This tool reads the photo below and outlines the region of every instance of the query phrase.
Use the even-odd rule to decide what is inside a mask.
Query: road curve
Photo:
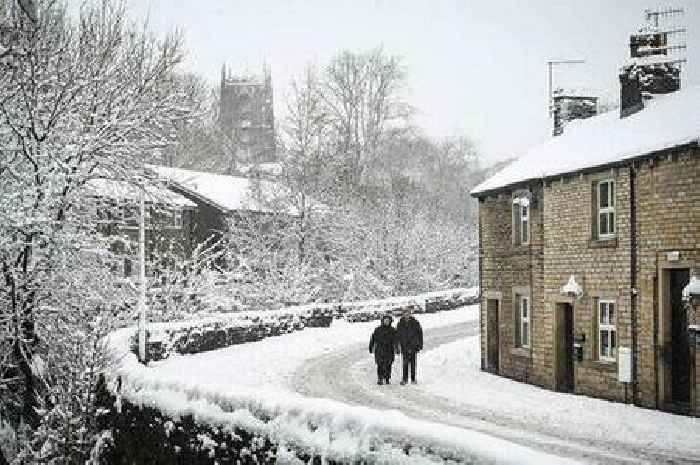
[[[586,463],[668,463],[681,464],[698,462],[684,458],[666,455],[668,451],[649,450],[617,442],[609,442],[583,437],[567,437],[562,433],[541,424],[498,416],[474,406],[460,403],[430,394],[413,386],[399,386],[395,383],[389,386],[377,386],[373,361],[365,344],[355,344],[323,355],[305,362],[291,380],[293,390],[308,397],[327,398],[354,405],[361,405],[383,410],[398,410],[411,417],[481,432],[525,446],[553,454],[580,460]],[[477,336],[479,328],[478,320],[454,325],[425,330],[425,351],[464,338]],[[396,381],[400,363],[394,363],[393,376]]]

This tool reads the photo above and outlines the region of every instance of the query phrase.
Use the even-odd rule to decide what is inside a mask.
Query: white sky
[[[277,118],[282,116],[291,78],[300,74],[308,61],[322,65],[340,49],[362,50],[381,45],[388,51],[402,56],[408,72],[406,100],[418,110],[416,121],[428,134],[436,137],[465,134],[477,141],[485,158],[497,159],[516,155],[548,137],[546,60],[556,58],[584,58],[588,63],[555,71],[555,85],[584,85],[606,91],[613,100],[618,98],[618,69],[628,55],[629,33],[642,24],[644,8],[657,6],[656,1],[630,0],[306,0],[130,0],[133,14],[142,19],[149,13],[151,24],[159,34],[177,27],[184,31],[189,55],[187,67],[218,85],[223,61],[233,69],[260,70],[265,59],[272,67]],[[700,85],[700,4],[694,0],[676,0],[674,5],[683,5],[686,10],[684,22],[690,29],[687,36],[689,61],[682,74],[682,86]]]

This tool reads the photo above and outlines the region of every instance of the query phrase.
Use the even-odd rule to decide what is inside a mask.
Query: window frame
[[[617,305],[615,300],[609,299],[598,299],[596,307],[596,318],[598,325],[597,329],[598,347],[598,360],[606,362],[615,362],[617,358],[617,352],[618,342],[616,325],[617,311]],[[609,353],[604,354],[603,337],[603,332],[607,333],[607,337]],[[602,314],[604,306],[606,309],[606,315],[605,322],[603,322]],[[612,344],[613,338],[614,333],[614,344]],[[612,305],[612,313],[610,307]]]
[[[519,336],[518,347],[526,349],[530,349],[532,341],[531,340],[531,309],[529,296],[525,295],[518,295],[518,312]],[[524,342],[524,334],[527,333],[527,343]],[[526,308],[526,316],[523,315],[523,309]],[[527,324],[527,331],[523,330]]]
[[[512,245],[516,247],[529,245],[531,236],[530,226],[531,220],[531,193],[524,191],[519,191],[513,194],[512,203],[512,232],[511,236],[512,240]]]
[[[530,221],[530,209],[529,205],[525,205],[519,204],[519,205],[520,238],[519,245],[529,245],[530,233],[529,229]]]
[[[607,178],[596,182],[596,212],[597,234],[599,239],[606,239],[615,238],[617,230],[615,223],[617,215],[616,214],[616,208],[615,195],[616,191],[615,180],[611,178]],[[601,186],[607,185],[607,204],[606,208],[601,205],[602,200],[601,191]],[[608,232],[603,233],[601,229],[602,222],[601,219],[602,215],[607,215],[606,222],[608,228]],[[613,220],[609,221],[612,215]]]

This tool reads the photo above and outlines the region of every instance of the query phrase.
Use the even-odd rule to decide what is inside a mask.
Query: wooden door
[[[499,362],[500,358],[499,347],[499,301],[496,299],[487,299],[487,363],[488,365],[487,370],[495,374],[499,374]]]
[[[573,347],[574,343],[573,334],[573,309],[571,304],[567,303],[558,303],[556,306],[556,352],[556,390],[562,392],[574,392],[574,358]]]

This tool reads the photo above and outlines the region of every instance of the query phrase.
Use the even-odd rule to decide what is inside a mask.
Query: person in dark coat
[[[397,325],[396,332],[402,356],[402,360],[403,374],[401,384],[404,385],[408,382],[409,368],[412,383],[416,384],[416,355],[423,347],[423,334],[421,326],[417,319],[413,317],[409,308],[404,311]]]
[[[393,318],[389,315],[383,315],[380,326],[378,326],[374,331],[371,337],[369,345],[369,350],[370,354],[374,353],[377,370],[378,381],[377,384],[381,385],[385,383],[390,385],[391,369],[398,346],[396,335],[396,331],[392,326]]]

